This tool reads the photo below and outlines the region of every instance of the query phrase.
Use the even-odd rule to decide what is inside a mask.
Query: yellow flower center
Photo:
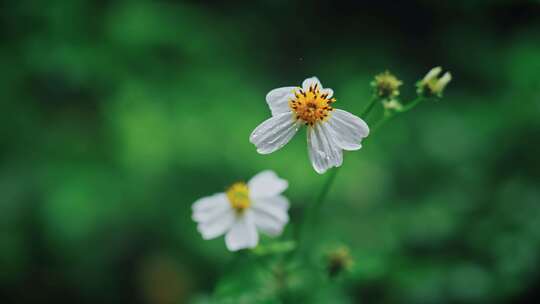
[[[242,182],[238,182],[230,186],[226,193],[226,194],[233,209],[234,209],[238,212],[242,212],[246,209],[250,207],[251,203],[249,197],[249,190],[246,184]]]
[[[333,109],[330,105],[337,100],[334,98],[328,98],[328,94],[322,94],[316,83],[314,86],[310,86],[308,91],[306,92],[302,89],[297,89],[294,93],[296,98],[289,101],[289,106],[296,115],[296,120],[300,119],[304,121],[306,125],[310,125],[313,126],[316,122],[325,120]]]

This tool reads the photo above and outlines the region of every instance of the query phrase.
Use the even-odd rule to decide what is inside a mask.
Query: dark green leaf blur
[[[528,303],[540,293],[540,1],[503,0],[407,1],[309,1],[261,0],[241,2],[225,1],[0,1],[0,303],[150,303],[154,304],[267,303]],[[314,245],[308,252],[316,267],[306,268],[287,261],[288,250],[303,218],[327,177],[316,174],[309,163],[304,130],[282,149],[270,155],[259,155],[248,139],[252,130],[270,115],[264,95],[275,87],[299,85],[304,78],[317,75],[325,87],[334,88],[337,107],[359,115],[373,94],[370,84],[376,74],[389,70],[403,81],[400,98],[405,103],[416,98],[415,83],[431,68],[439,65],[454,75],[441,100],[426,102],[388,122],[364,141],[362,150],[348,153],[323,208],[324,217],[313,230]],[[289,181],[290,222],[280,239],[261,239],[268,247],[234,254],[227,251],[223,237],[204,242],[191,218],[191,204],[198,198],[222,191],[235,181],[246,180],[263,169],[271,169]],[[367,120],[371,126],[382,117],[380,103]],[[346,267],[331,253],[350,252]]]

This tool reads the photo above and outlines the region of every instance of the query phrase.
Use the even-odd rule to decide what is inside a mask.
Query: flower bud
[[[377,97],[384,99],[392,99],[396,97],[400,94],[399,88],[403,83],[392,74],[388,71],[383,72],[385,73],[381,73],[375,76],[375,79],[371,82],[371,86],[374,88],[374,92]]]
[[[448,83],[451,81],[452,77],[449,72],[444,73],[442,77],[439,77],[442,71],[442,67],[435,67],[428,72],[422,80],[417,83],[417,93],[422,96],[426,97],[430,97],[435,96],[441,98],[444,90]]]
[[[341,246],[343,247],[339,247],[330,253],[327,258],[327,270],[330,277],[334,277],[341,273],[341,272],[349,270],[353,264],[353,260],[347,247]]]
[[[403,105],[396,99],[391,99],[389,100],[383,100],[383,106],[385,110],[390,111],[394,111],[398,112],[402,110],[403,109]]]

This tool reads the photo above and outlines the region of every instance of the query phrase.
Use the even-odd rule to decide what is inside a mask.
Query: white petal
[[[439,66],[432,68],[425,76],[423,79],[424,82],[428,82],[432,79],[438,77],[439,73],[440,74],[442,70],[443,69]]]
[[[326,89],[322,89],[321,92],[322,95],[326,94],[328,96],[325,98],[331,98],[333,95],[334,94],[333,90],[329,88],[324,88]]]
[[[308,150],[310,159],[314,169],[317,173],[321,174],[330,168],[341,166],[343,158],[341,149],[334,143],[329,130],[324,126],[319,123],[313,127],[309,128],[307,133],[308,139]]]
[[[288,211],[290,206],[289,200],[285,197],[281,195],[280,195],[270,198],[271,202],[272,205],[275,206],[280,209],[286,211]]]
[[[300,122],[294,119],[292,112],[286,112],[270,118],[262,123],[254,130],[250,136],[250,142],[254,144],[257,148],[257,152],[261,154],[269,154],[283,147],[297,132],[300,126]]]
[[[315,87],[316,84],[317,86],[317,88],[321,89],[323,88],[321,83],[320,82],[317,77],[313,76],[315,77],[308,78],[303,81],[302,86],[303,90],[307,92],[307,90],[308,92],[310,87]]]
[[[280,196],[276,196],[270,198],[258,199],[254,201],[252,209],[255,223],[258,228],[269,236],[276,236],[281,234],[285,225],[288,223],[289,219],[287,212],[289,205],[287,198]]]
[[[289,101],[295,98],[294,92],[300,88],[296,87],[280,87],[282,88],[277,88],[270,91],[266,96],[266,101],[271,111],[273,116],[291,111],[289,107]]]
[[[192,215],[193,220],[199,222],[206,221],[212,218],[217,214],[222,213],[227,210],[231,208],[230,204],[227,197],[225,193],[218,193],[211,196],[204,197],[198,200],[193,204],[192,209],[193,212]]]
[[[369,127],[362,119],[348,112],[339,109],[335,109],[329,118],[326,123],[328,125],[330,133],[336,145],[345,150],[357,150],[361,148],[361,140],[369,134]]]
[[[287,181],[278,177],[276,173],[270,170],[266,170],[259,173],[252,178],[248,183],[250,198],[269,197],[278,195],[287,189],[288,185]]]
[[[438,85],[442,88],[440,89],[444,89],[447,84],[452,80],[452,77],[450,72],[446,72],[439,80]]]
[[[246,210],[243,214],[236,217],[236,220],[232,227],[227,233],[225,239],[227,248],[231,251],[235,251],[246,248],[251,248],[255,247],[258,243],[258,236],[255,224],[253,220],[253,215],[250,210]]]
[[[198,231],[202,234],[204,240],[206,240],[215,238],[223,234],[230,229],[234,222],[236,216],[235,211],[231,208],[217,215],[213,218],[207,221],[199,223],[197,227]]]

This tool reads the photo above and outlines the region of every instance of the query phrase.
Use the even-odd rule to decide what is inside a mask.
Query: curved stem
[[[402,112],[400,113],[406,112],[412,109],[417,106],[420,102],[421,102],[425,99],[422,97],[417,97],[417,98],[408,104],[403,107],[399,112]]]
[[[375,124],[371,130],[371,133],[375,132],[377,130],[388,121],[395,116],[393,115],[395,114],[390,114],[386,115],[380,120]]]
[[[323,185],[321,190],[318,195],[315,201],[311,207],[307,212],[301,226],[298,236],[299,239],[298,244],[299,253],[301,254],[305,253],[305,250],[311,242],[311,237],[313,228],[317,227],[319,218],[320,211],[325,200],[333,184],[337,174],[339,167],[329,170],[328,176]]]
[[[385,113],[382,119],[375,124],[371,131],[371,132],[375,132],[377,130],[383,125],[394,117],[398,114],[407,112],[411,110],[423,101],[424,99],[423,97],[419,97],[414,100],[406,105],[401,109],[398,112],[392,113],[385,112]]]
[[[313,206],[314,213],[317,214],[322,204],[326,198],[331,187],[335,179],[340,167],[337,167],[330,171],[329,175],[324,184],[323,187],[320,192],[318,197]]]
[[[366,107],[362,112],[360,116],[361,118],[366,119],[368,114],[369,114],[377,102],[377,100],[378,100],[376,96],[373,96],[369,103]]]

